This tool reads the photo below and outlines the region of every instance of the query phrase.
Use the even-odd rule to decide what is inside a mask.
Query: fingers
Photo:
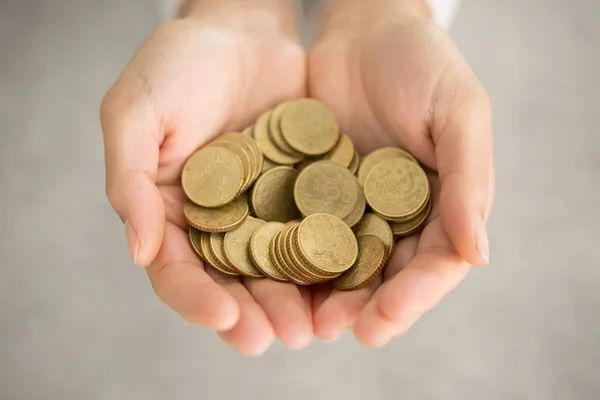
[[[228,330],[218,333],[221,339],[244,355],[250,357],[259,356],[266,352],[273,342],[275,338],[274,330],[265,312],[240,281],[234,278],[227,278],[227,282],[222,283],[224,289],[238,302],[240,310],[240,317],[234,327]]]
[[[436,219],[429,224],[422,233],[416,256],[394,277],[382,285],[358,318],[354,328],[355,336],[367,346],[380,347],[384,345],[395,336],[406,332],[417,320],[421,315],[433,307],[448,293],[462,281],[470,268],[469,264],[457,255],[442,228],[440,219]]]
[[[255,300],[263,309],[271,323],[276,334],[285,346],[291,349],[300,349],[306,347],[312,339],[313,331],[311,314],[298,287],[290,283],[285,283],[273,281],[266,279],[245,279],[244,282],[249,292]]]
[[[106,96],[101,107],[101,120],[104,137],[106,170],[106,189],[108,197],[114,209],[124,222],[128,246],[135,264],[146,266],[154,260],[161,246],[164,226],[165,216],[163,201],[155,183],[159,157],[160,133],[160,124],[151,100],[144,90],[132,84],[130,88],[123,89],[118,82]]]
[[[493,181],[491,108],[486,95],[478,83],[471,83],[474,79],[461,79],[448,76],[441,80],[434,99],[434,108],[432,124],[432,136],[436,150],[437,165],[441,179],[440,212],[443,225],[459,255],[473,265],[486,265],[489,261],[489,246],[485,220],[487,219],[493,195]]]
[[[381,276],[379,276],[366,287],[353,291],[343,291],[333,290],[329,296],[315,312],[314,319],[314,331],[316,336],[323,341],[328,342],[335,341],[342,335],[344,331],[352,327],[356,319],[361,311],[371,298],[381,283]]]
[[[147,274],[156,293],[161,300],[188,321],[218,331],[229,330],[237,324],[240,317],[240,309],[234,297],[211,279],[204,270],[202,264],[188,243],[188,235],[171,223],[166,223],[164,239],[159,253],[155,260],[146,268]]]

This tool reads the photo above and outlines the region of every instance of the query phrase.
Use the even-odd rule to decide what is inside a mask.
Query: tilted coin
[[[352,174],[356,175],[359,169],[360,163],[360,157],[357,151],[355,151],[354,155],[348,168]]]
[[[274,110],[269,122],[269,131],[272,139],[275,145],[282,151],[293,156],[298,156],[303,157],[303,155],[298,152],[287,143],[283,137],[280,127],[281,116],[285,108],[290,102],[285,102],[278,105]]]
[[[245,136],[253,137],[253,135],[254,125],[251,125],[247,127],[242,131],[242,134],[247,135]]]
[[[251,180],[253,176],[253,166],[251,158],[251,154],[245,150],[242,146],[240,142],[233,140],[219,139],[214,141],[212,145],[216,146],[220,146],[228,149],[234,152],[239,157],[242,162],[244,172],[242,186],[240,192],[245,191],[251,184]]]
[[[244,195],[238,197],[231,202],[219,208],[209,208],[201,207],[189,201],[184,205],[184,214],[189,224],[196,229],[207,232],[225,232],[234,229],[241,224],[248,214],[249,210],[247,199]]]
[[[278,241],[278,247],[280,251],[282,259],[282,264],[288,272],[294,274],[299,278],[303,285],[308,285],[313,284],[319,282],[312,276],[306,271],[301,264],[295,264],[292,258],[288,248],[287,244],[291,238],[290,234],[292,233],[296,226],[292,226],[287,228],[283,231],[281,236]]]
[[[415,218],[411,220],[406,222],[396,223],[391,223],[389,224],[394,235],[399,236],[407,236],[419,230],[426,220],[430,213],[432,204],[431,200],[429,200],[426,207]]]
[[[376,165],[365,179],[364,191],[367,202],[375,212],[383,216],[391,218],[399,218],[412,214],[424,206],[429,196],[429,184],[426,174],[418,164],[402,158],[388,159]]]
[[[355,149],[351,139],[346,135],[341,134],[338,142],[334,148],[323,156],[323,159],[331,161],[341,165],[345,168],[349,168],[353,159],[355,155]]]
[[[183,189],[188,199],[200,206],[210,208],[220,207],[232,201],[239,194],[244,178],[244,171],[242,163],[238,156],[232,151],[223,147],[213,146],[206,146],[195,153],[190,157],[184,166],[181,179]]]
[[[350,173],[347,169],[337,164],[330,161],[318,161],[305,168],[298,176],[294,189],[294,196],[296,204],[302,215],[307,216],[317,213],[326,213],[337,216],[342,219],[346,218],[356,207],[361,191],[360,186],[356,184],[356,177]]]
[[[247,153],[250,158],[251,172],[250,179],[243,188],[242,191],[245,191],[259,176],[262,170],[262,164],[264,159],[263,155],[254,139],[238,133],[230,132],[231,133],[226,133],[217,138],[214,143],[222,142],[225,141],[232,142],[239,146]]]
[[[252,208],[257,217],[268,222],[272,221],[285,222],[296,219],[301,217],[294,200],[294,186],[298,173],[295,169],[285,166],[281,166],[272,169],[264,173],[256,182],[252,190],[251,197]]]
[[[234,276],[240,275],[234,269],[230,268],[228,264],[221,263],[215,256],[211,248],[210,242],[210,238],[211,234],[206,232],[202,232],[200,244],[204,255],[208,264],[217,270],[227,275]]]
[[[261,172],[263,173],[269,170],[278,166],[280,165],[271,161],[266,158],[264,158],[262,167]]]
[[[358,256],[356,261],[352,267],[332,282],[334,288],[340,290],[356,290],[366,286],[380,273],[384,266],[386,259],[386,252],[383,242],[375,236],[369,235],[365,235],[358,238]]]
[[[225,233],[210,233],[208,236],[208,247],[210,251],[211,255],[218,265],[224,270],[229,272],[233,275],[239,275],[234,267],[230,265],[225,256],[224,251],[224,239]]]
[[[314,99],[300,99],[287,104],[281,116],[280,122],[280,126],[283,137],[290,146],[300,153],[314,156],[324,154],[331,150],[336,144],[339,138],[339,129],[337,121],[334,115],[329,108],[322,103]]]
[[[263,225],[256,230],[252,236],[250,242],[250,254],[255,267],[267,277],[279,281],[288,281],[287,277],[280,272],[278,268],[274,264],[270,256],[269,248],[271,241],[277,233],[283,229],[284,224],[280,222],[270,222]]]
[[[269,110],[261,115],[254,126],[254,137],[260,149],[266,158],[278,164],[285,165],[292,165],[302,160],[304,156],[296,156],[285,153],[276,146],[271,137],[269,131],[269,123],[273,110]]]
[[[288,280],[298,285],[305,285],[305,283],[301,276],[300,276],[287,266],[283,257],[281,239],[286,231],[287,230],[292,228],[292,226],[288,226],[283,229],[277,233],[273,239],[270,244],[270,253],[271,259],[273,263],[282,275],[286,276]]]
[[[259,270],[257,270],[252,261],[249,252],[249,248],[250,240],[254,232],[266,222],[252,217],[247,217],[245,221],[236,229],[225,234],[224,243],[224,250],[225,256],[230,266],[234,267],[241,274],[245,276],[257,278],[263,277]]]
[[[355,206],[351,213],[342,220],[351,228],[357,224],[360,220],[364,214],[366,206],[366,201],[362,187],[358,181],[359,180],[355,180],[355,184],[357,189],[357,201]]]
[[[201,260],[206,261],[206,257],[204,255],[202,251],[201,244],[201,238],[202,232],[190,226],[189,230],[189,234],[190,242],[192,246],[192,248],[199,257]]]
[[[372,235],[378,237],[383,243],[386,250],[386,254],[388,259],[392,252],[394,244],[394,238],[392,230],[389,223],[379,216],[373,213],[366,213],[356,226],[353,229],[357,237],[368,235]]]
[[[397,147],[382,147],[365,156],[361,163],[358,172],[358,176],[360,183],[364,185],[364,181],[374,166],[385,160],[397,158],[403,158],[418,163],[416,159],[409,153],[407,151]]]
[[[320,270],[333,273],[342,272],[350,268],[356,259],[358,252],[358,248],[356,238],[351,229],[339,218],[329,214],[319,213],[308,216],[303,220],[298,229],[298,243],[300,252],[304,258]]]

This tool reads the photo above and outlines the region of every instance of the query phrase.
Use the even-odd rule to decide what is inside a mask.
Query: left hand
[[[317,336],[326,341],[336,340],[345,330],[353,327],[355,335],[365,345],[379,347],[406,331],[424,313],[434,306],[465,277],[471,265],[485,265],[490,260],[486,226],[494,194],[494,175],[492,153],[491,109],[486,93],[446,32],[437,26],[421,8],[388,7],[393,1],[375,1],[368,11],[356,0],[336,3],[347,11],[332,10],[309,57],[310,96],[317,98],[332,108],[340,120],[341,130],[352,138],[360,153],[365,154],[379,147],[393,145],[406,148],[431,170],[429,176],[434,203],[432,212],[423,231],[400,241],[379,280],[368,287],[354,292],[316,292],[314,296],[314,329]]]

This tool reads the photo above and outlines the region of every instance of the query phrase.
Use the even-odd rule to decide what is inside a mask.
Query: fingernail
[[[137,262],[138,255],[140,244],[139,246],[139,241],[136,233],[133,227],[129,221],[125,221],[125,230],[126,238],[129,250],[135,264],[138,265]]]
[[[476,235],[476,246],[477,250],[484,259],[487,265],[489,262],[489,242],[486,227],[484,222],[481,218],[477,220]]]

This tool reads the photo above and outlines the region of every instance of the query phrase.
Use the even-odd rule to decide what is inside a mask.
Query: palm
[[[220,334],[223,339],[246,354],[260,353],[272,342],[275,332],[287,339],[294,330],[294,319],[301,328],[300,341],[311,335],[310,316],[300,293],[296,286],[278,284],[274,282],[239,279],[225,276],[202,263],[193,252],[188,240],[186,223],[182,212],[185,199],[180,183],[180,174],[184,163],[195,150],[221,133],[241,130],[255,120],[262,111],[285,99],[304,96],[305,63],[303,51],[290,39],[282,35],[225,31],[190,24],[185,21],[175,21],[159,30],[133,59],[130,70],[136,71],[135,65],[146,72],[140,81],[148,87],[162,126],[156,183],[163,201],[157,198],[153,208],[159,212],[164,203],[166,219],[162,245],[156,259],[147,269],[153,287],[161,299],[189,320],[221,330]],[[291,346],[299,335],[295,334],[289,341]],[[238,314],[235,325],[230,324]]]
[[[434,171],[436,167],[436,151],[433,141],[432,111],[435,92],[452,54],[444,50],[450,40],[437,28],[408,20],[385,25],[360,35],[360,39],[352,39],[341,34],[327,38],[316,46],[310,56],[311,96],[319,98],[332,107],[340,119],[341,129],[352,138],[360,152],[364,154],[382,146],[399,146],[407,148],[424,164]],[[451,281],[444,283],[453,287],[466,273],[469,267],[463,262],[457,262],[454,250],[439,220],[440,181],[436,172],[429,173],[434,207],[427,225],[421,233],[400,241],[380,280],[356,292],[315,292],[315,333],[325,339],[334,339],[345,330],[353,326],[359,339],[367,344],[378,345],[388,340],[390,335],[380,333],[386,331],[398,334],[411,325],[421,312],[435,303],[450,288],[438,281],[445,275],[435,274],[445,268],[456,269]]]

